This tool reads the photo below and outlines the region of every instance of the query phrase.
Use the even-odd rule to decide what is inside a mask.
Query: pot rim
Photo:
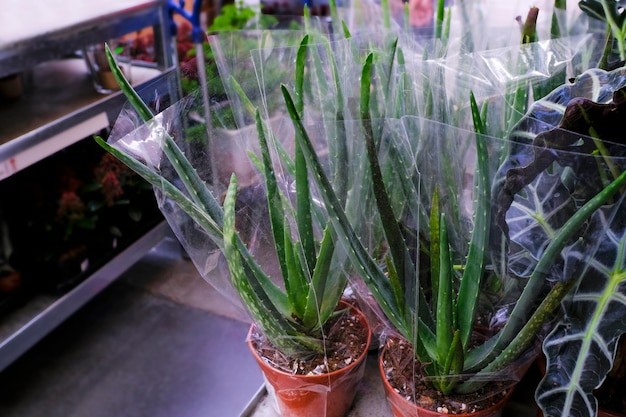
[[[270,369],[274,372],[285,376],[294,377],[304,380],[313,380],[322,378],[326,379],[342,373],[347,372],[360,365],[368,354],[370,343],[371,345],[372,333],[369,324],[365,315],[362,311],[353,304],[347,301],[343,300],[338,304],[341,306],[345,306],[358,316],[359,320],[363,325],[367,331],[367,341],[362,353],[346,367],[332,371],[332,372],[315,375],[306,375],[289,373],[281,369],[275,367],[268,363],[259,355],[250,338],[251,333],[255,327],[254,322],[250,326],[246,342],[249,348],[257,361],[263,368]]]

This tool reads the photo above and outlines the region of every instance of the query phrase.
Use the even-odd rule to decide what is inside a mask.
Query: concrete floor
[[[190,263],[166,242],[132,267],[120,278],[0,374],[0,417],[221,417],[238,416],[262,384],[262,376],[244,344],[249,324],[233,318],[239,314],[222,301],[200,277]]]

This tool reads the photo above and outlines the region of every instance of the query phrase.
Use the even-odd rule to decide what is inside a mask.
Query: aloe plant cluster
[[[322,225],[322,239],[316,239],[317,226],[322,218],[311,200],[308,182],[308,172],[304,160],[296,155],[293,167],[296,195],[295,207],[290,206],[288,196],[280,189],[266,136],[267,129],[257,112],[256,119],[262,156],[256,160],[265,180],[266,198],[275,249],[283,279],[283,289],[264,272],[237,233],[235,221],[237,184],[236,176],[232,177],[222,206],[173,139],[164,129],[156,129],[159,133],[158,142],[183,184],[183,190],[179,189],[155,168],[151,167],[96,137],[98,143],[129,166],[176,204],[199,226],[204,230],[223,251],[227,261],[232,281],[254,321],[267,339],[283,354],[302,359],[312,355],[325,353],[324,336],[326,323],[334,315],[347,283],[347,278],[341,269],[332,268],[336,253],[330,225]],[[126,80],[108,50],[109,62],[122,89],[137,112],[147,124],[157,124],[151,111]],[[295,219],[294,227],[289,222],[291,213]]]
[[[532,17],[525,23],[521,46],[505,50],[518,58],[505,91],[479,62],[494,60],[492,55],[471,50],[469,42],[461,48],[462,56],[449,56],[450,17],[440,1],[434,38],[426,46],[409,41],[406,33],[392,29],[388,14],[383,13],[383,35],[376,39],[352,35],[333,7],[333,35],[311,30],[296,48],[293,71],[279,88],[295,133],[294,156],[289,158],[269,125],[270,112],[263,108],[276,77],[264,85],[263,62],[270,54],[262,47],[252,54],[261,94],[251,99],[231,77],[223,76],[232,101],[238,101],[247,117],[255,120],[260,153],[250,156],[264,180],[271,235],[282,279],[282,289],[263,271],[238,234],[236,221],[237,179],[232,177],[222,206],[198,176],[195,169],[118,72],[123,89],[151,129],[159,134],[160,146],[185,186],[183,192],[158,172],[99,139],[100,144],[130,166],[184,210],[224,251],[233,283],[260,329],[281,351],[303,357],[323,350],[323,326],[332,316],[349,278],[343,272],[351,269],[355,280],[362,280],[390,325],[410,343],[430,382],[443,393],[467,393],[477,390],[533,346],[546,323],[564,310],[564,319],[547,338],[543,348],[548,355],[548,373],[537,396],[549,416],[577,408],[594,414],[592,391],[610,366],[617,336],[623,332],[625,245],[623,198],[626,181],[624,146],[621,142],[620,120],[625,110],[623,70],[586,72],[547,95],[556,86],[564,83],[570,58],[576,71],[592,61],[593,54],[571,52],[555,39],[552,50],[536,43]],[[583,0],[580,8],[608,23],[607,47],[601,64],[623,60],[624,11],[618,0]],[[477,316],[484,312],[485,288],[496,288],[508,303],[504,322],[479,344],[472,340]],[[549,58],[560,62],[546,76],[531,78]],[[294,182],[295,198],[282,186],[277,166]],[[553,19],[552,35],[566,35]],[[473,66],[453,65],[469,57]],[[565,2],[557,0],[554,8],[564,10]],[[556,360],[568,362],[564,368],[554,365]],[[504,102],[508,109],[493,108]],[[602,357],[600,367],[592,358]]]
[[[530,114],[515,126],[498,172],[490,172],[488,159],[503,155],[489,154],[487,108],[480,109],[470,95],[475,132],[476,169],[474,179],[472,231],[465,256],[453,258],[447,230],[453,223],[440,209],[437,186],[430,197],[431,209],[423,251],[429,255],[430,274],[420,274],[413,248],[405,241],[405,227],[391,203],[390,188],[383,180],[384,162],[378,159],[382,140],[380,121],[371,119],[373,114],[380,118],[380,109],[371,110],[371,92],[379,91],[370,84],[377,57],[371,53],[365,62],[361,76],[361,120],[373,194],[389,251],[382,263],[364,246],[334,192],[332,181],[327,178],[313,148],[306,128],[294,106],[288,90],[284,89],[285,99],[296,129],[296,137],[305,152],[340,240],[348,248],[353,264],[390,322],[408,340],[414,344],[415,353],[435,386],[443,392],[470,392],[483,385],[489,375],[506,367],[528,349],[545,323],[557,312],[562,301],[569,303],[575,287],[585,288],[587,269],[613,271],[612,277],[593,282],[606,289],[598,308],[615,303],[619,309],[621,274],[619,203],[626,179],[620,145],[606,148],[603,141],[616,139],[611,120],[621,114],[622,92],[620,82],[594,84],[609,92],[612,100],[594,93],[588,100],[574,94],[575,87],[564,87],[568,99],[558,101],[560,117]],[[477,310],[479,289],[489,275],[496,273],[503,280],[519,279],[526,282],[506,323],[495,335],[478,347],[469,345]],[[611,231],[608,249],[599,250],[593,243],[603,231]],[[563,96],[563,90],[559,90],[535,106],[554,110],[555,96]],[[556,391],[568,398],[564,406],[571,407],[572,392],[567,385]],[[607,253],[616,256],[616,264],[600,261]],[[584,77],[598,77],[593,73],[585,73],[576,84],[589,86]],[[606,331],[621,334],[620,326],[613,322]],[[590,397],[591,388],[569,382]],[[615,340],[611,339],[607,345],[607,364]],[[561,369],[560,378],[565,381],[571,374]],[[603,317],[607,310],[597,310],[593,317]],[[507,249],[514,244],[519,250],[508,254]],[[592,185],[587,176],[602,179]],[[392,159],[391,165],[402,166],[399,159]],[[551,345],[554,352],[562,339]],[[463,259],[460,264],[454,264],[453,259]],[[532,130],[531,123],[542,129]],[[582,355],[576,363],[584,363]],[[534,143],[527,138],[536,136]]]
[[[362,74],[362,113],[372,186],[389,250],[384,264],[379,263],[361,243],[334,193],[333,188],[316,156],[307,132],[296,113],[287,90],[284,95],[296,126],[297,138],[301,143],[322,193],[340,240],[348,247],[354,265],[389,320],[403,336],[414,344],[415,352],[437,388],[443,392],[471,392],[484,384],[482,376],[502,369],[513,361],[529,347],[544,323],[558,307],[560,301],[571,288],[573,280],[555,286],[545,298],[537,291],[544,288],[547,270],[558,258],[574,234],[589,220],[590,216],[620,190],[626,180],[626,172],[621,174],[609,185],[585,204],[557,230],[554,230],[549,243],[533,268],[530,278],[510,319],[501,331],[479,347],[470,346],[470,337],[473,329],[479,290],[487,272],[487,252],[489,236],[491,175],[488,166],[488,151],[481,133],[485,127],[475,106],[477,168],[474,197],[476,203],[472,233],[464,265],[453,265],[448,235],[448,220],[440,210],[436,191],[433,199],[429,224],[430,233],[427,240],[430,264],[430,276],[420,275],[411,254],[415,249],[408,246],[402,237],[403,224],[395,217],[381,171],[369,115],[369,86],[372,57],[369,57]],[[428,286],[437,290],[429,299],[422,289]],[[476,378],[463,382],[460,376],[476,373]]]

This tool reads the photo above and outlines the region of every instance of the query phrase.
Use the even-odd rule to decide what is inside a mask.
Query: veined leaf
[[[581,278],[580,284],[573,296],[564,302],[565,317],[544,341],[544,348],[548,358],[546,375],[540,384],[536,396],[547,417],[565,415],[596,416],[597,404],[592,391],[599,386],[612,365],[619,335],[626,333],[626,324],[623,319],[626,314],[626,221],[623,215],[623,202],[618,205],[603,208],[594,214],[589,231],[591,236],[597,236],[597,249],[593,243],[576,245],[573,250],[568,251],[566,260],[570,270],[577,271],[586,268]]]
[[[534,309],[534,301],[538,299],[543,286],[546,274],[551,265],[581,226],[613,196],[626,185],[626,170],[621,175],[603,190],[592,198],[573,215],[558,232],[553,240],[549,244],[528,281],[511,314],[509,319],[503,329],[498,334],[496,346],[488,345],[494,352],[501,352],[477,376],[478,381],[482,374],[501,369],[520,354],[532,341],[548,316],[557,309],[560,302],[568,293],[570,284],[577,282],[575,278],[571,278],[565,281],[557,282],[544,299],[540,306]],[[487,354],[479,348],[471,353],[484,359],[491,358],[491,352]],[[468,390],[472,389],[474,382],[464,384]],[[533,309],[533,314],[528,313]]]

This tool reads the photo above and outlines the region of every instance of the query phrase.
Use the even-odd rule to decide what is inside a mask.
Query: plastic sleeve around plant
[[[410,289],[402,301],[415,307],[398,310],[409,334],[420,337],[419,354],[435,356],[433,317],[415,317],[416,308],[424,309],[429,287],[426,263],[420,258],[418,242],[428,235],[428,214],[434,187],[441,191],[440,202],[448,220],[452,255],[458,273],[462,268],[474,220],[474,185],[475,153],[468,98],[471,90],[480,104],[488,103],[485,115],[489,126],[490,178],[502,173],[501,160],[512,148],[511,143],[502,139],[510,129],[505,116],[511,105],[507,88],[521,83],[564,82],[571,67],[579,68],[589,37],[573,37],[521,47],[508,45],[503,48],[439,57],[437,41],[416,43],[402,33],[356,29],[353,38],[319,42],[313,36],[309,48],[305,83],[303,125],[310,132],[316,153],[328,173],[349,182],[344,200],[346,214],[364,247],[383,266],[386,250],[371,196],[359,117],[359,75],[364,57],[374,50],[371,110],[376,117],[372,118],[379,154],[392,200],[414,252],[419,282],[403,283]],[[110,139],[134,156],[177,186],[181,183],[161,157],[163,132],[170,134],[220,202],[233,172],[240,182],[235,205],[237,231],[242,242],[274,281],[270,288],[277,290],[284,285],[274,254],[265,201],[265,190],[259,181],[262,167],[256,126],[252,123],[256,109],[260,111],[263,129],[272,144],[270,152],[278,163],[273,168],[282,197],[290,208],[285,213],[292,217],[294,196],[293,126],[286,114],[280,85],[292,86],[296,52],[303,33],[284,31],[245,31],[212,37],[212,60],[207,65],[213,122],[210,133],[205,127],[195,91],[188,91],[190,97],[171,105],[148,124],[139,124],[131,112],[125,112],[117,122]],[[209,236],[168,198],[157,192],[160,207],[201,275],[240,310],[246,310],[231,283],[218,238]],[[484,290],[479,300],[482,324],[506,323],[521,282],[507,274],[508,261],[502,245],[489,247],[492,266],[481,279]],[[328,217],[319,194],[313,197],[315,217],[320,235]],[[435,376],[447,387],[459,381],[461,375]],[[334,270],[340,273],[349,267],[345,255],[335,260]],[[520,142],[514,152],[529,155],[529,143]],[[377,311],[368,292],[360,293],[364,304]],[[290,259],[297,259],[299,249],[296,245]],[[394,54],[389,53],[389,45],[394,45]],[[285,304],[275,309],[286,312]]]

